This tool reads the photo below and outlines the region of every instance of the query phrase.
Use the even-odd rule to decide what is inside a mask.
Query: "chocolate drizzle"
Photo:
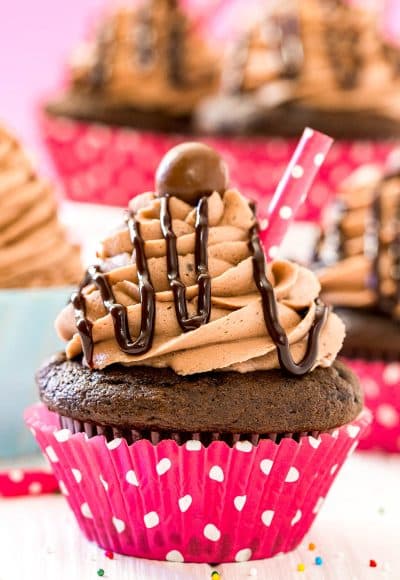
[[[144,68],[149,67],[153,61],[155,56],[154,35],[153,29],[154,23],[151,12],[151,9],[144,7],[139,13],[134,35],[135,39],[135,44],[134,49],[137,54],[137,59],[140,66]]]
[[[155,317],[155,293],[151,282],[144,250],[144,243],[140,233],[140,226],[136,221],[133,215],[128,218],[128,226],[136,259],[141,307],[141,329],[138,338],[133,342],[129,329],[128,310],[124,305],[115,302],[111,286],[105,274],[101,272],[99,265],[91,266],[87,271],[85,277],[78,290],[70,299],[75,310],[76,325],[81,338],[83,352],[88,366],[93,367],[93,354],[94,344],[92,332],[92,323],[86,316],[86,310],[83,289],[87,284],[93,283],[99,291],[105,308],[112,317],[115,336],[120,349],[130,355],[138,355],[143,354],[151,348],[154,333]]]
[[[355,88],[358,84],[363,62],[360,50],[360,32],[351,20],[350,15],[352,8],[347,5],[343,0],[325,0],[321,3],[325,14],[325,32],[324,36],[327,55],[331,63],[334,76],[339,87],[344,90],[350,90]]]
[[[183,87],[185,83],[184,66],[184,46],[186,30],[186,21],[184,16],[177,11],[176,0],[170,0],[170,9],[173,14],[169,27],[167,43],[167,49],[166,53],[167,57],[167,70],[169,79],[172,85],[179,87]]]
[[[299,363],[295,363],[291,354],[288,338],[284,330],[279,322],[277,305],[272,284],[267,280],[265,257],[261,244],[259,236],[259,224],[257,223],[250,229],[250,238],[249,247],[253,256],[253,274],[255,283],[261,295],[264,319],[268,331],[277,348],[278,357],[281,368],[289,373],[297,376],[301,376],[309,372],[315,364],[318,353],[318,342],[321,331],[326,321],[329,312],[329,308],[318,302],[316,306],[315,320],[310,330],[308,340],[306,352],[304,357]]]
[[[163,235],[167,245],[167,263],[168,281],[174,297],[175,309],[178,322],[184,332],[194,330],[209,321],[211,310],[211,280],[208,270],[208,257],[207,253],[208,241],[208,206],[207,197],[201,197],[196,209],[196,217],[195,264],[198,287],[198,299],[197,314],[189,318],[186,301],[186,287],[180,278],[176,238],[172,228],[171,216],[168,207],[170,196],[166,195],[161,198],[160,222]]]
[[[266,18],[265,22],[260,25],[260,32],[264,41],[267,45],[267,50],[274,52],[274,56],[280,62],[280,77],[284,79],[294,79],[299,75],[303,61],[303,45],[301,36],[299,16],[293,8],[293,13],[289,12],[282,14],[277,14],[271,17]],[[251,56],[251,50],[255,34],[254,30],[245,35],[238,43],[234,54],[232,58],[232,67],[230,73],[226,78],[226,87],[229,92],[233,93],[239,93],[245,91],[245,83],[246,69]]]
[[[145,252],[143,239],[140,233],[140,225],[133,214],[128,217],[128,227],[136,261],[139,283],[141,310],[141,329],[138,338],[133,341],[129,329],[128,311],[126,307],[116,302],[107,275],[101,272],[99,266],[90,267],[77,292],[70,298],[75,311],[76,325],[81,338],[83,352],[88,365],[93,367],[93,348],[92,323],[86,316],[85,298],[83,292],[84,286],[93,283],[99,291],[105,308],[112,317],[116,341],[123,352],[132,355],[143,354],[151,348],[153,338],[156,312],[155,305],[155,292],[151,282]],[[173,231],[171,215],[169,209],[169,194],[160,197],[160,222],[162,233],[166,243],[167,274],[170,288],[173,294],[177,320],[184,332],[193,331],[209,321],[211,312],[211,279],[208,269],[208,203],[207,196],[202,196],[196,206],[195,245],[195,264],[197,276],[198,292],[197,313],[189,317],[186,300],[186,287],[180,278],[176,236]],[[267,330],[276,346],[281,368],[291,374],[301,376],[310,371],[314,365],[318,354],[318,338],[328,315],[328,308],[318,303],[316,307],[315,319],[310,331],[305,357],[299,363],[295,363],[291,354],[288,338],[279,322],[277,304],[272,284],[267,280],[265,257],[259,237],[259,226],[257,222],[250,230],[250,238],[249,247],[253,257],[253,272],[254,280],[262,298],[263,314]]]

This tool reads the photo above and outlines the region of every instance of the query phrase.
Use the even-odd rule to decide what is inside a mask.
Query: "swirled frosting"
[[[115,339],[112,317],[107,312],[98,289],[91,283],[83,289],[86,306],[86,315],[92,324],[93,350],[93,368],[103,368],[115,363],[126,365],[149,365],[155,367],[169,367],[179,374],[185,375],[214,370],[247,372],[257,370],[279,368],[276,346],[266,330],[262,310],[261,297],[254,283],[252,260],[249,247],[249,232],[254,223],[254,215],[247,199],[234,189],[229,189],[222,194],[215,192],[208,198],[208,267],[211,278],[211,314],[209,322],[194,330],[183,332],[176,318],[173,297],[167,277],[166,243],[162,235],[160,223],[160,199],[152,193],[145,193],[131,201],[130,208],[139,224],[152,283],[156,294],[156,310],[154,338],[151,348],[144,354],[133,356],[121,351]],[[277,261],[268,265],[267,274],[274,287],[280,323],[288,335],[291,354],[296,362],[303,358],[307,347],[307,339],[316,314],[315,300],[320,293],[320,285],[315,275],[305,268],[286,261]],[[137,266],[132,256],[132,244],[127,226],[121,228],[102,241],[98,254],[101,269],[106,275],[116,301],[127,307],[129,326],[132,337],[139,334],[141,318],[139,299]],[[189,316],[196,312],[198,291],[194,266],[195,232],[195,209],[180,199],[172,196],[169,201],[173,229],[176,236],[181,278],[185,285]],[[337,316],[330,312],[320,335],[315,366],[329,366],[335,358],[344,338],[344,326]],[[66,353],[69,358],[74,358],[82,352],[81,338],[77,330],[73,307],[70,303],[59,315],[56,326],[60,336],[67,341]]]
[[[344,182],[339,193],[334,219],[327,219],[325,235],[321,245],[321,259],[329,265],[321,271],[319,277],[322,287],[324,299],[331,304],[356,308],[382,309],[396,318],[400,316],[400,272],[399,268],[400,248],[400,175],[397,171],[385,173],[378,166],[368,165],[360,168]]]
[[[225,79],[225,89],[219,97],[210,99],[201,106],[198,113],[199,125],[206,130],[213,130],[213,123],[219,129],[228,130],[241,125],[252,128],[262,116],[285,105],[286,110],[303,114],[312,112],[320,114],[341,113],[346,116],[349,112],[382,115],[386,118],[399,120],[400,116],[400,48],[386,44],[378,27],[378,19],[375,12],[361,8],[345,0],[290,0],[265,7],[265,14],[235,47],[226,65]],[[231,115],[232,106],[239,110],[238,119]]]
[[[82,274],[78,248],[69,243],[63,228],[58,221],[56,201],[50,184],[38,176],[34,170],[31,162],[16,139],[0,126],[0,287],[6,288],[60,286],[76,283]]]
[[[176,2],[169,0],[146,0],[133,9],[119,7],[110,13],[101,24],[93,41],[81,46],[72,59],[70,72],[72,93],[77,95],[87,92],[106,99],[108,106],[130,106],[148,110],[161,110],[173,113],[189,113],[200,99],[216,90],[219,79],[219,67],[216,55],[211,53],[204,41],[196,31]]]

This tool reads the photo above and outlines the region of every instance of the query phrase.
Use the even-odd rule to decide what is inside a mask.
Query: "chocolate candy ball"
[[[203,196],[211,195],[215,191],[222,193],[227,189],[229,177],[227,165],[216,151],[207,145],[195,142],[187,142],[179,145],[168,151],[161,161],[156,173],[156,189],[159,196],[168,194],[177,197],[193,206]]]

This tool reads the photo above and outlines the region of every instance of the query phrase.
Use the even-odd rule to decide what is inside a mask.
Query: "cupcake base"
[[[279,443],[283,438],[290,438],[298,442],[301,437],[308,436],[318,439],[320,431],[301,432],[293,433],[270,433],[261,435],[254,433],[243,434],[233,433],[209,432],[173,432],[148,430],[128,429],[129,428],[122,429],[109,426],[104,426],[88,422],[78,421],[69,417],[59,416],[59,423],[61,428],[70,430],[72,434],[83,433],[89,438],[98,435],[103,435],[106,439],[109,442],[117,438],[124,438],[128,444],[134,443],[142,439],[148,440],[153,444],[157,444],[163,440],[169,439],[175,441],[179,446],[190,440],[200,441],[206,447],[214,441],[223,441],[229,446],[233,446],[240,441],[250,441],[253,445],[257,445],[261,440],[266,439]]]
[[[60,429],[59,417],[40,404],[27,409],[25,418],[43,451],[50,460],[61,489],[68,501],[84,534],[105,549],[128,555],[153,559],[181,562],[226,562],[265,558],[294,549],[304,537],[321,506],[332,483],[344,461],[354,449],[369,423],[369,413],[363,413],[353,422],[319,438],[304,436],[297,442],[290,438],[283,438],[279,444],[266,439],[253,446],[250,441],[238,441],[232,448],[222,441],[215,441],[205,448],[199,440],[189,440],[181,446],[169,438],[155,445],[144,438],[130,445],[121,437],[108,442],[104,436],[87,437],[84,433],[73,434],[66,428]]]

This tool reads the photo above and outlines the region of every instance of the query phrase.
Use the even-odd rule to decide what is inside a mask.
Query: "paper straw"
[[[264,245],[267,257],[272,259],[276,257],[281,243],[300,206],[304,203],[321,165],[322,165],[334,140],[322,133],[306,128],[287,167],[285,172],[277,187],[270,203],[260,236]]]

